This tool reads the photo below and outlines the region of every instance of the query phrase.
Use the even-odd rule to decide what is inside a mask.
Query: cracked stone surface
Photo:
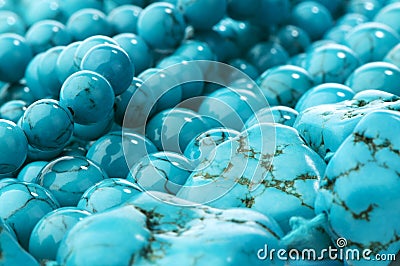
[[[317,214],[323,212],[328,213],[329,231],[333,240],[339,237],[345,237],[348,243],[346,248],[369,249],[375,254],[382,254],[397,253],[400,248],[400,217],[398,213],[400,206],[400,199],[398,191],[400,190],[400,142],[398,136],[400,128],[400,114],[394,111],[378,110],[367,115],[362,119],[337,151],[328,164],[325,175],[321,182],[321,188],[315,204]],[[348,265],[388,265],[383,262],[351,261]]]

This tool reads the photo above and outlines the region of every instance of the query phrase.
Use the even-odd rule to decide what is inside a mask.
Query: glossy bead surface
[[[38,64],[37,69],[37,74],[39,83],[42,87],[46,94],[54,98],[58,98],[59,93],[61,88],[61,83],[58,78],[57,73],[56,66],[58,58],[64,48],[63,46],[57,46],[49,49],[44,53]]]
[[[114,9],[109,13],[107,18],[112,27],[114,34],[129,33],[137,33],[137,24],[138,18],[141,12],[142,12],[142,8],[138,6],[132,5],[122,5]]]
[[[75,73],[68,77],[66,81],[63,83],[60,94],[60,105],[67,109],[72,113],[74,121],[75,123],[86,125],[99,122],[109,115],[112,111],[114,103],[114,92],[109,82],[102,76],[92,71],[83,70]]]
[[[155,3],[148,6],[140,13],[138,22],[137,23],[137,29],[138,35],[142,37],[147,42],[149,46],[159,51],[170,51],[177,47],[180,44],[184,37],[186,24],[182,14],[178,10],[175,6],[167,3]]]
[[[18,14],[11,11],[5,10],[1,10],[0,13],[0,33],[15,33],[20,35],[24,35],[25,31],[25,27],[26,27],[24,22]]]
[[[223,18],[226,13],[227,4],[226,0],[215,1],[209,0],[198,0],[194,1],[186,0],[178,0],[177,5],[178,9],[184,14],[185,18],[191,26],[193,26],[195,29],[202,30],[210,29],[214,25]]]
[[[25,165],[19,172],[17,178],[20,181],[35,183],[37,183],[37,178],[40,172],[48,163],[47,161],[35,161]]]
[[[17,123],[24,113],[27,107],[27,103],[23,101],[19,100],[12,100],[0,106],[0,118],[12,121],[12,122]]]
[[[265,28],[278,25],[285,23],[290,16],[291,3],[287,0],[260,0],[260,6],[256,10],[255,16],[252,18],[252,22]],[[255,4],[257,7],[257,0]]]
[[[391,63],[395,65],[400,68],[400,44],[397,45],[389,51],[389,53],[385,56],[384,61],[387,62]]]
[[[374,21],[377,22],[382,23],[390,27],[394,30],[399,34],[400,34],[400,23],[398,19],[400,15],[400,3],[392,3],[394,4],[389,4],[384,7],[380,10],[379,11],[374,18]]]
[[[100,44],[90,49],[85,55],[82,60],[80,67],[83,70],[90,70],[95,72],[101,75],[108,80],[112,87],[116,96],[124,92],[130,85],[135,72],[135,68],[128,55],[124,50],[117,46],[106,44]]]
[[[333,27],[325,33],[323,38],[326,40],[330,40],[335,42],[339,44],[346,45],[346,37],[348,33],[352,30],[352,27],[347,25],[341,25],[339,26],[335,26]]]
[[[343,83],[347,78],[359,65],[359,60],[356,54],[352,50],[347,47],[343,45],[335,44],[327,44],[318,47],[310,51],[307,56],[305,60],[305,68],[313,78],[316,84],[318,84],[330,82]]]
[[[114,119],[117,124],[122,125],[123,123],[124,117],[130,102],[132,98],[135,94],[138,89],[139,88],[140,88],[143,83],[141,79],[134,77],[132,80],[131,84],[127,90],[121,94],[115,97],[114,106],[115,113],[114,115]]]
[[[377,12],[381,9],[382,5],[379,0],[351,0],[347,5],[346,9],[347,13],[354,13],[361,14],[368,18],[369,20],[373,19]]]
[[[0,204],[0,216],[15,232],[19,243],[26,249],[28,248],[30,235],[35,225],[45,214],[58,208],[59,206],[56,200],[50,193],[50,192],[37,184],[21,182],[12,182],[0,188],[0,200],[9,204]]]
[[[260,110],[247,120],[245,124],[243,129],[249,128],[257,124],[264,123],[277,123],[285,125],[292,127],[298,115],[297,111],[289,107],[285,106],[274,106],[270,108],[264,108]]]
[[[46,150],[48,151],[60,149],[65,145],[72,135],[73,129],[73,119],[70,112],[59,105],[57,100],[43,99],[35,102],[28,107],[21,119],[21,127],[24,131],[27,137],[29,144],[33,147],[42,150]]]
[[[68,18],[76,12],[82,9],[91,8],[101,10],[103,6],[102,7],[102,2],[100,2],[96,0],[88,0],[84,1],[76,0],[65,0],[60,2],[59,2],[62,13],[65,18]]]
[[[21,100],[29,104],[30,104],[36,100],[31,89],[26,85],[26,81],[23,83],[14,83],[10,84],[10,83],[4,85],[0,85],[0,103],[3,104],[7,102],[7,101],[16,100]]]
[[[111,25],[108,21],[106,15],[98,9],[92,9],[82,9],[74,13],[68,20],[66,27],[68,31],[71,35],[73,39],[77,41],[81,41],[89,37],[97,35],[101,35],[110,36],[112,33],[112,29]]]
[[[74,61],[74,56],[77,49],[80,44],[80,42],[73,42],[64,48],[59,55],[57,59],[55,68],[58,79],[61,84],[71,75],[76,72],[79,71],[79,65],[76,65]]]
[[[301,28],[293,25],[288,25],[283,27],[277,32],[276,36],[276,40],[281,46],[285,48],[285,49],[291,57],[296,54],[304,52],[311,42],[310,38],[307,32]]]
[[[96,164],[84,157],[74,156],[64,156],[50,162],[42,169],[37,179],[38,184],[47,189],[51,192],[60,204],[60,206],[76,206],[80,198],[87,189],[101,180],[108,178],[106,173]]]
[[[81,208],[92,213],[102,212],[120,205],[124,203],[136,194],[141,193],[141,189],[135,184],[127,180],[119,178],[110,178],[99,182],[95,185],[86,190],[78,203],[78,208]]]
[[[252,79],[256,79],[259,75],[259,73],[257,69],[251,64],[245,60],[240,58],[238,59],[234,59],[228,62],[229,64],[230,65],[238,69],[243,72],[247,75]]]
[[[369,20],[367,17],[361,14],[357,13],[347,13],[342,16],[336,21],[336,25],[338,26],[340,25],[354,27],[361,24],[368,22]]]
[[[88,150],[87,157],[102,167],[110,178],[125,178],[129,171],[130,167],[146,154],[152,153],[157,151],[157,148],[146,138],[138,134],[126,132],[112,132],[98,139]]]
[[[269,105],[273,106],[278,105],[287,105],[285,106],[293,107],[302,94],[312,87],[314,83],[313,79],[307,71],[303,68],[291,65],[285,65],[272,68],[266,71],[258,78],[257,83],[265,97]]]
[[[261,0],[257,0],[253,1],[249,6],[248,1],[244,0],[230,0],[232,1],[227,1],[227,14],[232,18],[238,20],[245,20],[251,18],[256,14],[257,10],[260,6],[261,2]]]
[[[356,92],[358,92],[370,89],[383,91],[398,95],[400,95],[400,90],[398,84],[400,80],[400,68],[392,64],[384,62],[374,62],[365,64],[356,69],[347,79],[345,84],[351,88]]]
[[[45,98],[51,98],[47,91],[40,83],[38,73],[38,68],[42,59],[43,59],[44,55],[44,53],[40,53],[33,57],[33,58],[29,63],[26,69],[25,74],[25,79],[27,87],[30,89],[32,97],[33,97],[34,101],[37,100]]]
[[[153,52],[142,37],[132,33],[124,33],[114,36],[113,38],[129,56],[129,57],[134,64],[135,68],[135,74],[139,74],[148,68],[153,66],[154,57]]]
[[[10,33],[0,34],[0,45],[2,48],[0,51],[0,80],[7,82],[17,82],[24,76],[25,70],[33,56],[31,48],[28,43],[24,38],[19,35]]]
[[[48,49],[55,46],[66,45],[70,44],[72,42],[72,38],[63,24],[57,21],[53,20],[44,20],[34,23],[29,29],[26,33],[25,37],[27,42],[31,47],[35,54],[46,51]]]
[[[299,112],[301,112],[308,108],[319,105],[324,104],[329,104],[341,102],[346,100],[350,100],[354,97],[355,93],[350,87],[337,83],[326,83],[315,86],[304,93],[297,103],[295,109]]]
[[[33,24],[42,20],[51,19],[60,21],[62,18],[59,2],[56,0],[39,0],[37,1],[23,1],[19,4],[23,18],[27,25],[30,26]]]
[[[58,248],[61,241],[65,235],[74,225],[86,217],[90,215],[90,213],[81,209],[72,207],[65,207],[52,211],[41,218],[32,231],[29,243],[29,251],[37,260],[55,260],[56,258]]]
[[[393,47],[399,43],[400,39],[399,35],[395,31],[389,27],[383,24],[375,22],[369,22],[355,27],[352,31],[350,31],[346,37],[346,42],[349,47],[356,53],[361,63],[366,63],[374,61],[381,61],[384,57]]]
[[[181,56],[190,60],[215,60],[216,56],[207,43],[201,41],[193,40],[186,40],[176,49],[174,54],[177,55]]]
[[[81,140],[87,141],[91,141],[96,140],[104,135],[109,132],[113,124],[114,116],[114,112],[112,111],[105,117],[100,121],[96,123],[85,125],[74,123],[74,127],[73,136]]]
[[[289,59],[289,55],[281,45],[275,42],[263,42],[265,43],[260,43],[251,48],[251,50],[247,53],[246,58],[249,62],[255,66],[259,71],[261,73],[270,68],[274,66],[283,65]]]
[[[28,148],[28,144],[27,139],[23,131],[13,122],[8,120],[0,119],[0,151],[1,149],[0,158],[0,174],[5,174],[10,173],[16,170],[21,167],[25,160],[27,156]]]

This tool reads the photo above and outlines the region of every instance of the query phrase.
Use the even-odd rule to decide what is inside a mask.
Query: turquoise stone
[[[397,1],[397,3],[389,3],[381,9],[379,11],[376,15],[373,20],[376,22],[379,22],[389,26],[399,34],[400,34],[400,23],[398,19],[400,15],[400,5]]]
[[[40,172],[48,163],[49,162],[43,161],[35,161],[25,165],[19,172],[17,178],[20,181],[28,182],[37,183],[37,178]]]
[[[81,42],[73,42],[64,48],[59,55],[56,62],[55,70],[57,74],[58,80],[62,83],[71,75],[76,72],[79,71],[79,65],[76,65],[74,61],[74,56],[77,49]]]
[[[383,61],[391,63],[395,65],[399,68],[400,68],[400,44],[398,44],[391,50],[388,53],[383,60]]]
[[[26,109],[28,105],[26,102],[19,100],[11,100],[13,101],[9,101],[4,104],[0,106],[0,118],[4,119],[17,123],[18,121],[22,116]]]
[[[139,6],[131,4],[125,4],[127,5],[118,6],[112,9],[109,13],[107,17],[108,20],[111,25],[114,34],[129,33],[137,33],[137,23],[139,16],[143,9]]]
[[[218,22],[225,16],[227,7],[227,0],[212,1],[206,0],[198,0],[194,1],[188,0],[177,0],[177,7],[183,14],[187,22],[196,29],[201,30],[205,30],[209,29]]]
[[[46,94],[51,96],[51,98],[58,99],[61,87],[61,83],[57,75],[57,71],[56,66],[58,59],[65,47],[63,46],[57,46],[51,48],[44,52],[43,56],[40,60],[38,64],[37,70],[37,74],[39,83],[42,87]]]

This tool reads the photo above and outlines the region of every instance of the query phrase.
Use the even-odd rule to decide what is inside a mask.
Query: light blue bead
[[[63,50],[65,46],[58,46],[48,49],[43,55],[38,63],[37,70],[37,74],[39,83],[46,92],[46,94],[51,96],[53,98],[57,99],[59,95],[61,87],[61,83],[59,79],[58,79],[56,66],[59,56]]]
[[[42,87],[39,80],[38,71],[37,71],[40,63],[43,58],[45,53],[40,53],[33,57],[33,58],[29,63],[27,66],[25,73],[25,78],[26,84],[29,88],[31,92],[31,94],[34,100],[37,100],[45,98],[51,98],[46,89]]]
[[[356,92],[367,90],[379,90],[395,94],[400,96],[400,90],[398,84],[400,80],[400,68],[390,63],[382,62],[373,62],[371,63],[365,64],[356,69],[348,78],[345,84],[351,88]]]
[[[299,54],[294,56],[288,59],[287,64],[293,65],[296,66],[303,68],[305,67],[305,60],[307,56],[307,54],[305,53],[301,53]]]
[[[132,197],[142,191],[137,185],[127,180],[118,178],[109,178],[99,182],[95,185],[86,190],[77,204],[78,208],[84,209],[92,213],[103,212],[112,208],[122,205]]]
[[[29,252],[38,260],[55,260],[60,243],[67,232],[77,223],[90,215],[89,212],[73,207],[63,207],[55,210],[47,214],[37,223],[32,232],[29,243]]]
[[[86,125],[100,122],[112,112],[114,103],[114,92],[109,82],[102,76],[92,71],[83,70],[75,73],[68,77],[66,81],[63,84],[60,93],[60,105],[67,109],[72,113],[74,121],[79,124]]]
[[[82,9],[76,12],[70,16],[66,24],[66,28],[74,40],[78,41],[82,41],[92,36],[99,35],[111,36],[113,31],[112,32],[112,27],[105,14],[101,11],[97,9],[90,9]]]
[[[177,55],[181,56],[190,60],[215,60],[216,56],[207,43],[195,40],[186,40],[175,50],[174,54]]]
[[[71,75],[76,72],[79,71],[79,65],[76,65],[74,61],[74,56],[77,49],[81,42],[73,42],[64,48],[62,52],[59,55],[57,59],[55,68],[59,81],[62,83]]]
[[[395,65],[399,68],[400,68],[400,43],[393,48],[389,52],[385,57],[383,60],[383,61],[391,63]]]
[[[261,73],[274,66],[284,65],[289,58],[289,55],[281,45],[275,42],[262,42],[264,43],[259,43],[252,47],[250,51],[247,53],[246,58],[250,63],[256,67],[259,71]]]
[[[83,70],[90,70],[95,72],[101,75],[108,80],[112,87],[116,96],[122,93],[128,88],[132,81],[135,72],[135,68],[134,64],[130,59],[127,53],[122,49],[118,46],[107,44],[100,44],[90,49],[85,55],[82,60],[80,67]]]
[[[291,56],[304,52],[311,43],[310,37],[309,37],[308,33],[301,28],[293,25],[287,25],[279,29],[279,30],[276,34],[276,40],[288,53]]]
[[[109,13],[120,6],[127,5],[132,5],[137,6],[142,8],[146,5],[154,1],[136,0],[106,0],[103,2],[104,10],[108,13]],[[171,2],[175,0],[168,0],[170,1],[165,1],[167,2]]]
[[[84,125],[75,123],[74,125],[74,129],[73,136],[81,140],[87,141],[91,141],[96,140],[104,135],[110,131],[114,121],[114,112],[111,112],[99,122],[87,125]]]
[[[350,31],[346,37],[346,42],[349,47],[356,53],[361,63],[366,63],[374,61],[382,61],[384,57],[393,47],[399,43],[400,39],[399,35],[393,29],[389,27],[384,24],[376,22],[369,22],[357,26]]]
[[[40,0],[36,1],[21,1],[20,6],[22,15],[24,20],[28,26],[30,26],[37,22],[48,19],[56,20],[60,21],[62,17],[59,1],[55,0]]]
[[[32,54],[32,50],[28,43],[24,38],[19,35],[11,33],[0,34],[0,45],[2,48],[0,51],[0,80],[7,82],[17,82],[24,76],[25,70],[33,56]]]
[[[2,187],[0,190],[0,201],[9,203],[0,205],[0,218],[4,220],[15,232],[19,243],[26,249],[28,248],[30,234],[38,221],[47,213],[58,208],[59,206],[55,198],[51,195],[49,191],[38,185],[33,183],[15,182]]]
[[[151,47],[158,51],[173,51],[180,44],[184,37],[186,25],[183,15],[174,5],[167,3],[160,2],[151,4],[144,9],[140,14],[137,24],[137,29],[138,35],[142,37],[147,43]]]
[[[389,4],[384,7],[380,10],[379,11],[374,18],[374,22],[379,22],[389,26],[399,34],[400,34],[400,23],[398,19],[400,15],[400,3],[392,3],[394,4]]]
[[[294,123],[298,115],[297,111],[289,107],[285,106],[274,106],[270,108],[269,107],[261,109],[257,112],[247,120],[242,130],[244,130],[253,126],[257,124],[266,123],[277,123],[289,126],[293,126]]]
[[[312,88],[302,95],[302,96],[297,103],[295,109],[296,111],[301,112],[308,108],[316,106],[323,104],[331,104],[341,102],[346,100],[350,100],[354,97],[355,93],[350,87],[337,83],[325,83],[316,86]]]
[[[60,206],[76,206],[80,198],[87,189],[101,180],[108,178],[107,175],[102,168],[87,158],[78,156],[65,156],[56,159],[48,163],[41,171],[37,179],[38,184],[47,189],[51,192],[60,204]]]
[[[135,67],[136,74],[139,74],[148,68],[153,67],[154,56],[153,52],[142,37],[132,33],[123,33],[115,36],[113,38],[126,52],[129,56]]]
[[[377,13],[382,7],[382,4],[377,0],[352,0],[347,4],[346,11],[348,13],[355,13],[363,15],[369,19],[370,20],[372,20]]]
[[[314,85],[313,77],[303,68],[291,65],[285,65],[268,69],[263,73],[260,76],[256,81],[269,105],[273,106],[278,105],[285,105],[293,108],[297,101],[301,96],[305,92]]]
[[[19,100],[11,100],[13,101],[9,101],[4,104],[0,106],[0,118],[4,119],[17,123],[24,113],[28,105],[26,102]]]
[[[112,132],[98,139],[88,150],[87,157],[102,167],[110,178],[125,178],[127,175],[131,166],[136,163],[139,159],[148,154],[156,152],[157,148],[146,138],[138,134],[124,131],[125,132]]]
[[[25,165],[19,172],[17,178],[20,181],[35,183],[37,183],[37,178],[40,172],[43,168],[43,167],[47,165],[49,163],[46,161],[35,161]]]
[[[31,47],[34,54],[40,53],[45,51],[52,47],[57,46],[67,45],[72,42],[72,38],[65,26],[61,23],[57,21],[53,20],[43,20],[33,24],[26,33],[25,37],[27,42]]]
[[[196,29],[201,30],[205,30],[209,29],[218,22],[225,16],[227,7],[227,1],[225,0],[216,1],[204,0],[198,0],[194,1],[186,0],[177,0],[177,8],[183,13],[185,18],[188,23]]]
[[[28,150],[28,142],[26,137],[23,131],[13,122],[8,120],[0,119],[0,151],[1,149],[0,158],[0,174],[7,174],[15,171],[22,166],[27,156]]]
[[[352,30],[352,27],[348,25],[339,25],[333,27],[325,33],[323,38],[326,40],[330,40],[335,42],[339,44],[346,45],[346,37],[348,33]]]
[[[99,0],[88,0],[84,1],[78,0],[64,0],[59,2],[60,8],[64,18],[66,20],[72,15],[76,12],[82,9],[91,8],[95,9],[102,10],[103,6],[103,3],[98,1]]]
[[[346,13],[337,20],[336,23],[337,26],[347,26],[354,27],[361,24],[368,22],[369,20],[367,17],[361,14],[357,13]]]
[[[137,33],[137,24],[138,18],[142,10],[142,8],[138,6],[132,5],[123,5],[112,9],[107,18],[113,29],[114,34],[129,33]]]
[[[50,151],[59,149],[65,146],[65,145],[72,135],[73,129],[73,121],[71,113],[67,110],[60,106],[57,100],[43,99],[35,102],[28,107],[21,119],[21,127],[24,131],[31,146],[38,149]]]
[[[24,35],[25,33],[25,27],[26,27],[24,22],[18,14],[11,11],[6,10],[2,10],[1,12],[0,10],[0,33],[15,33],[20,35]]]

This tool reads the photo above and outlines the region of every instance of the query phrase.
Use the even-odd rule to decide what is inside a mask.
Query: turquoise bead
[[[0,118],[4,119],[17,123],[24,113],[28,105],[26,102],[19,100],[12,100],[0,106]]]
[[[258,70],[251,64],[245,60],[243,59],[237,58],[239,59],[234,59],[229,61],[228,64],[238,69],[244,73],[250,77],[248,78],[254,79],[258,78],[259,74]]]
[[[20,80],[24,75],[26,69],[29,63],[33,56],[31,48],[29,44],[24,38],[19,35],[11,33],[0,34],[0,45],[2,48],[0,52],[0,80],[7,82],[16,82]]]
[[[26,85],[26,81],[22,83],[11,83],[13,84],[8,83],[4,85],[5,86],[0,85],[0,103],[3,104],[7,102],[8,101],[16,100],[20,100],[25,102],[28,104],[30,104],[36,100],[34,96],[31,94],[33,93],[31,89]]]
[[[348,44],[346,42],[346,37],[348,33],[352,30],[352,27],[348,25],[339,25],[333,27],[325,33],[323,39],[332,41],[338,44],[344,45]]]
[[[336,25],[340,26],[342,25],[347,26],[354,27],[361,24],[368,22],[369,20],[367,17],[359,13],[347,13],[342,16],[336,21]]]
[[[28,144],[28,156],[27,161],[31,162],[34,161],[41,160],[48,161],[54,159],[63,152],[63,148],[59,148],[54,150],[42,150],[35,148]]]
[[[157,150],[153,143],[143,136],[138,134],[129,132],[125,129],[124,132],[112,132],[107,134],[95,141],[88,151],[87,157],[102,167],[110,178],[125,178],[129,171],[130,167],[147,154],[156,152]]]
[[[373,62],[371,63],[365,64],[356,69],[348,78],[345,83],[348,86],[354,90],[352,91],[358,92],[366,90],[379,90],[395,94],[400,96],[400,90],[398,84],[400,77],[400,68],[390,63],[382,62]]]
[[[23,18],[27,25],[30,26],[37,22],[48,19],[56,20],[61,21],[62,17],[59,1],[55,0],[39,0],[37,1],[20,1],[19,7],[23,10],[20,11]]]
[[[296,104],[295,108],[298,112],[302,112],[308,108],[324,104],[331,104],[345,101],[346,100],[350,100],[354,97],[355,93],[350,87],[337,83],[325,83],[316,86],[310,89],[305,93],[302,96]]]
[[[45,98],[51,98],[47,91],[40,83],[38,73],[38,68],[42,59],[43,59],[44,55],[44,53],[40,53],[33,57],[33,58],[29,63],[26,69],[25,74],[25,79],[27,87],[31,90],[31,94],[34,100],[37,100]]]
[[[293,25],[288,25],[279,29],[279,30],[276,34],[276,40],[288,53],[291,56],[304,52],[309,45],[311,44],[311,40],[307,32],[301,28]]]
[[[252,47],[250,51],[247,53],[246,58],[250,63],[256,67],[259,71],[261,73],[267,70],[267,69],[275,66],[284,65],[289,58],[289,55],[285,49],[281,45],[276,42],[267,42],[259,43]]]
[[[137,29],[138,35],[142,37],[146,41],[149,46],[158,51],[173,51],[180,44],[183,39],[185,34],[186,24],[183,15],[174,5],[163,2],[149,4],[140,14],[137,24]]]
[[[102,2],[101,2],[97,0],[88,0],[84,1],[78,0],[64,0],[59,2],[60,8],[64,18],[68,18],[76,12],[82,9],[91,8],[95,9],[102,10],[103,6]]]
[[[278,25],[285,23],[290,16],[291,4],[289,0],[260,0],[260,6],[256,10],[255,16],[252,18],[252,22],[266,28]]]
[[[32,231],[29,242],[29,251],[38,261],[47,260],[55,260],[60,243],[67,232],[72,229],[74,225],[90,215],[89,212],[73,207],[64,207],[55,210],[47,214],[37,223]]]
[[[227,2],[229,1],[223,0],[218,1],[206,0],[198,0],[194,1],[186,0],[177,0],[177,7],[183,14],[187,22],[197,30],[205,30],[209,29],[218,22],[225,16],[227,7]]]
[[[400,4],[398,3],[392,3],[394,4],[389,4],[384,7],[381,9],[379,11],[374,18],[373,21],[377,22],[382,23],[390,27],[394,30],[399,34],[400,34],[400,23],[398,19],[400,15]]]
[[[244,130],[253,126],[257,124],[266,123],[277,123],[289,126],[293,126],[294,123],[298,115],[297,111],[289,107],[285,106],[274,106],[270,108],[263,108],[257,112],[247,120],[242,130]]]
[[[182,44],[175,50],[174,54],[177,55],[181,56],[190,60],[215,60],[216,56],[214,52],[213,52],[208,44],[204,42],[196,40],[186,40],[182,42]]]
[[[399,35],[393,29],[389,27],[384,24],[376,22],[369,22],[355,27],[348,33],[345,40],[347,44],[357,55],[360,60],[360,62],[364,64],[370,62],[383,60],[384,56],[396,45],[399,43],[400,39]]]
[[[0,13],[0,33],[14,33],[20,35],[24,35],[26,26],[24,22],[18,14],[14,12],[6,10],[1,10]]]
[[[122,205],[132,197],[142,191],[136,184],[132,183],[127,180],[118,178],[110,178],[101,181],[91,187],[85,191],[78,203],[77,207],[93,213],[103,212],[115,207]]]
[[[83,58],[80,66],[81,70],[90,70],[95,72],[101,75],[107,79],[111,85],[116,96],[124,92],[128,88],[132,81],[135,72],[135,68],[128,55],[125,51],[118,46],[107,44],[101,44],[96,46],[95,46],[88,51]]]
[[[63,149],[61,154],[59,155],[64,156],[85,156],[87,152],[87,148],[88,144],[87,141],[79,139],[75,137],[72,137],[68,143]]]
[[[0,201],[9,203],[0,205],[0,218],[4,220],[14,231],[16,234],[18,241],[24,249],[28,248],[30,235],[35,225],[43,216],[59,207],[58,203],[48,190],[36,184],[21,182],[12,182],[0,188]]]
[[[81,42],[73,42],[64,48],[59,55],[57,59],[55,69],[58,79],[61,84],[71,75],[76,72],[79,71],[79,65],[76,65],[74,61],[74,56],[77,49]]]
[[[252,1],[251,5],[247,0],[230,0],[232,1],[227,1],[227,14],[232,18],[238,20],[244,20],[252,18],[257,12],[257,11],[260,7],[261,3],[261,0],[258,0]]]
[[[82,9],[76,12],[70,16],[66,24],[66,27],[72,38],[77,41],[82,41],[92,36],[99,35],[111,36],[113,32],[112,27],[105,14],[101,11],[97,9],[88,8],[86,9]]]
[[[109,82],[102,76],[92,71],[83,70],[75,73],[68,77],[66,81],[63,84],[60,93],[60,105],[67,109],[72,113],[74,121],[75,122],[82,125],[86,125],[100,122],[112,112],[114,103],[114,92]]]
[[[131,33],[122,33],[114,36],[113,38],[129,56],[129,57],[134,64],[136,74],[140,74],[147,69],[153,66],[154,62],[154,54],[153,52],[143,38],[135,34]]]
[[[27,157],[28,149],[28,142],[26,137],[23,131],[13,122],[8,120],[0,119],[0,151],[1,149],[0,158],[0,174],[7,174],[15,171],[21,167]]]
[[[59,95],[62,84],[58,78],[57,73],[56,65],[58,60],[59,55],[63,52],[64,46],[57,46],[49,49],[45,52],[41,58],[38,63],[37,70],[37,74],[39,83],[42,87],[46,94],[51,96],[53,98],[57,99]]]
[[[134,165],[132,167],[127,177],[127,180],[135,183],[145,191],[158,191],[174,195],[178,192],[185,183],[195,166],[184,156],[180,154],[166,151],[167,152],[159,152],[150,154],[145,156]]]
[[[291,65],[285,65],[268,69],[263,73],[261,75],[256,81],[269,105],[273,106],[278,105],[285,105],[289,107],[294,107],[300,97],[303,94],[314,85],[313,77],[303,68]]]
[[[122,125],[123,125],[124,117],[126,113],[128,107],[134,95],[137,97],[138,94],[136,94],[137,90],[140,88],[143,83],[141,79],[134,77],[132,80],[131,84],[127,90],[121,94],[115,97],[114,106],[115,113],[114,116],[114,120],[117,124]],[[135,102],[137,101],[132,101],[132,105],[137,103]]]
[[[108,14],[107,18],[112,27],[114,34],[129,33],[137,33],[137,24],[139,16],[143,9],[141,7],[134,5],[123,5],[115,8]]]
[[[382,5],[379,0],[350,0],[346,7],[346,12],[349,13],[355,13],[359,14],[364,15],[367,19],[372,20],[377,13],[382,7]]]
[[[63,156],[65,157],[60,157],[48,163],[40,172],[37,178],[37,183],[51,192],[60,204],[60,206],[76,206],[80,198],[87,189],[101,180],[108,178],[107,174],[103,170],[102,168],[87,158],[78,156]]]
[[[109,114],[100,121],[99,122],[86,125],[79,124],[75,123],[74,126],[73,136],[81,140],[88,141],[93,141],[98,139],[110,131],[112,127],[114,120],[114,112],[110,112]]]
[[[67,45],[72,42],[72,38],[66,28],[64,24],[54,20],[44,20],[35,23],[30,27],[26,33],[25,37],[27,42],[31,47],[34,54],[37,54],[45,51],[52,47],[57,46]]]
[[[391,63],[395,65],[399,68],[400,68],[400,43],[393,48],[389,52],[385,57],[383,60],[383,61]]]
[[[34,148],[46,151],[53,151],[64,147],[72,135],[74,125],[71,113],[67,110],[60,106],[59,102],[55,100],[44,99],[35,102],[28,107],[21,119],[21,127],[26,135],[29,143]]]
[[[35,161],[25,165],[19,172],[17,178],[20,181],[35,183],[37,183],[37,178],[40,172],[48,163],[47,161]]]

